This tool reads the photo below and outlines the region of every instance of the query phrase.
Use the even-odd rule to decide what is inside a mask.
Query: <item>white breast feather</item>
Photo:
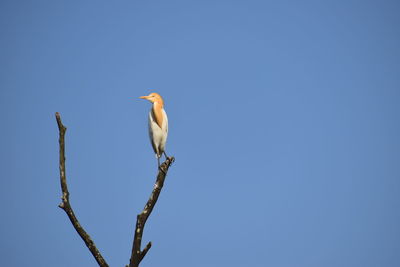
[[[168,120],[167,115],[164,109],[162,109],[163,115],[163,119],[162,128],[160,128],[156,122],[155,118],[153,117],[153,113],[150,109],[149,116],[148,124],[149,128],[149,135],[152,146],[157,158],[161,156],[165,149],[165,145],[167,140],[168,130]]]

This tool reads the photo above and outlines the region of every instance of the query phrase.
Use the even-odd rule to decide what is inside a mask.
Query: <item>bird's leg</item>
[[[169,158],[164,150],[163,154],[165,155],[166,159],[168,159]]]
[[[166,175],[166,172],[161,168],[160,161],[160,157],[162,156],[158,157],[157,156],[158,164],[158,169]]]

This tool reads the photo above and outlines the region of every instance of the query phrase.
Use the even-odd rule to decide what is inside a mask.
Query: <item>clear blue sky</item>
[[[68,129],[66,139],[67,172],[72,204],[79,219],[111,266],[124,266],[129,260],[136,215],[145,204],[155,180],[156,162],[147,135],[147,116],[150,104],[137,97],[156,91],[164,97],[170,124],[167,152],[176,157],[157,205],[146,226],[143,242],[153,241],[153,246],[141,266],[188,267],[321,267],[400,267],[400,5],[398,1],[115,1],[4,1],[0,2],[0,118],[1,122],[0,141],[0,266],[98,266],[62,211],[57,206],[60,201],[58,162],[58,133],[54,113],[59,111]]]

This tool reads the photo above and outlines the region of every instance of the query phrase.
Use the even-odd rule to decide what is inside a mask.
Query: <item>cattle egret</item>
[[[160,167],[160,159],[163,153],[167,159],[168,158],[165,152],[165,146],[167,138],[168,132],[168,120],[167,115],[164,109],[164,103],[162,97],[156,93],[152,93],[147,96],[141,96],[140,99],[145,99],[149,101],[153,104],[151,109],[149,113],[148,126],[150,140],[156,157],[158,161],[158,167]]]

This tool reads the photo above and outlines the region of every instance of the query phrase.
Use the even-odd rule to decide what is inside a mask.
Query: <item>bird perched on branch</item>
[[[160,167],[160,159],[163,153],[167,159],[168,157],[165,152],[165,148],[168,132],[168,120],[167,115],[164,109],[164,103],[162,97],[156,93],[152,93],[147,96],[142,96],[139,98],[148,100],[153,104],[149,114],[148,124],[150,140],[158,162],[158,167]]]

